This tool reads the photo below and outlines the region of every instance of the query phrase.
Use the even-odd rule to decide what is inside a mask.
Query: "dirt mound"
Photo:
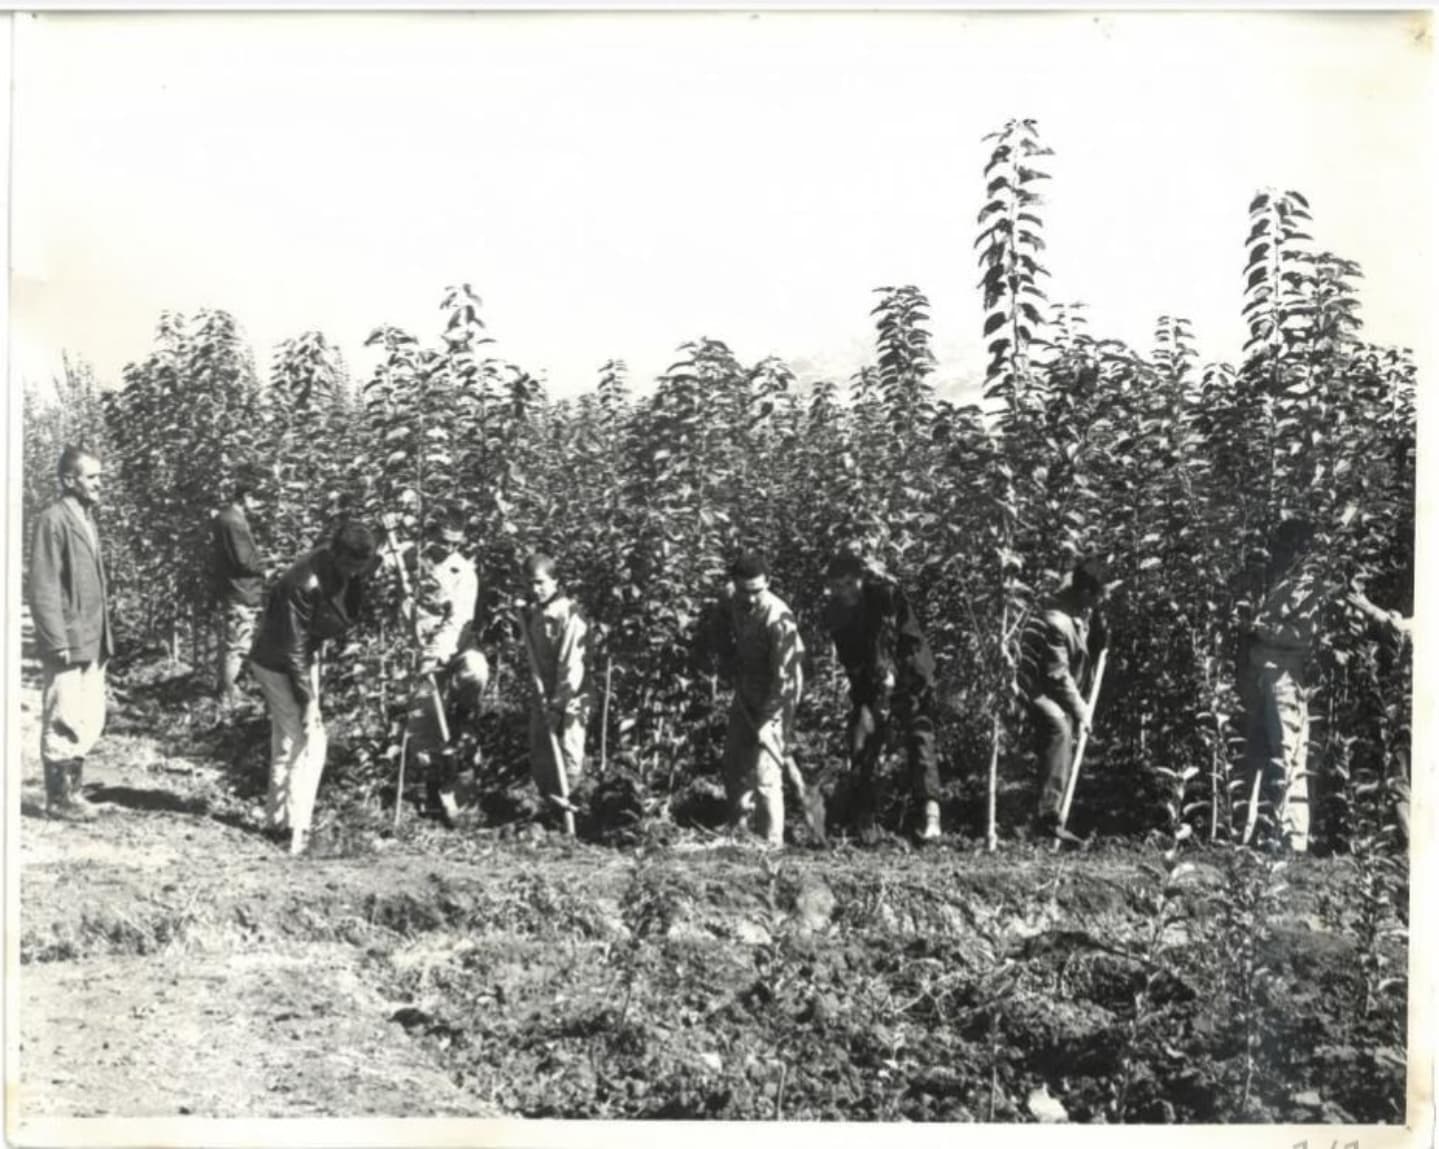
[[[503,1114],[558,1117],[1010,1121],[1394,1121],[1403,1115],[1404,940],[1378,899],[1389,896],[1354,859],[1309,859],[1281,868],[1256,855],[1194,848],[1168,868],[1154,849],[1120,841],[1065,855],[1016,841],[991,856],[963,837],[923,851],[894,836],[878,847],[768,852],[706,828],[709,791],[686,795],[689,829],[651,808],[620,771],[585,794],[589,809],[634,814],[628,830],[599,842],[567,838],[524,822],[450,832],[392,807],[325,791],[314,854],[295,860],[254,826],[251,794],[229,758],[207,755],[198,736],[162,743],[133,728],[108,733],[87,774],[93,799],[110,813],[87,826],[24,818],[21,848],[22,1088],[26,1113],[91,1115]],[[29,811],[41,806],[32,746],[21,794]]]

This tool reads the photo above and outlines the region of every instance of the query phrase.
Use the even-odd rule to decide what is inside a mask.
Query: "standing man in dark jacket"
[[[1093,664],[1105,642],[1103,627],[1096,611],[1105,593],[1104,567],[1097,558],[1086,558],[1077,563],[1068,582],[1052,600],[1028,619],[1022,632],[1018,686],[1028,704],[1035,749],[1043,779],[1037,819],[1037,830],[1066,842],[1078,842],[1078,838],[1061,825],[1061,811],[1078,735],[1092,726],[1092,716],[1083,693],[1088,687]]]
[[[34,531],[30,577],[30,605],[43,671],[42,756],[48,814],[68,820],[91,820],[96,814],[81,794],[84,759],[99,737],[105,722],[105,666],[114,649],[109,617],[108,593],[95,512],[100,504],[103,468],[98,456],[81,448],[66,446],[56,467],[63,495],[38,515]]]
[[[379,565],[375,536],[367,527],[349,522],[338,528],[329,543],[300,559],[280,579],[271,592],[250,653],[251,667],[268,705],[272,726],[270,779],[266,810],[267,829],[291,833],[290,853],[302,854],[308,844],[313,809],[328,744],[320,710],[320,648],[325,640],[339,638],[353,625],[361,606],[362,580]]]
[[[257,478],[253,471],[244,470],[234,485],[231,502],[214,516],[211,523],[213,570],[219,613],[218,697],[226,711],[232,711],[238,699],[237,682],[253,639],[261,605],[264,573],[261,558],[253,540],[247,516],[259,507],[254,494]]]
[[[905,737],[912,794],[923,803],[924,824],[919,836],[923,842],[940,838],[940,788],[935,750],[934,697],[935,659],[905,594],[893,580],[874,570],[869,570],[857,555],[844,552],[833,559],[828,567],[829,597],[825,622],[850,683],[851,707],[848,728],[849,757],[859,776],[859,830],[862,841],[874,840],[874,776],[892,720]]]

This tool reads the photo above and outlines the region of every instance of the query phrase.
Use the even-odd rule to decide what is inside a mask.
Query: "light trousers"
[[[104,727],[106,706],[104,665],[99,661],[61,666],[47,661],[44,666],[42,684],[42,760],[54,763],[83,759],[94,746]]]
[[[225,601],[220,605],[217,630],[218,646],[217,686],[220,699],[227,705],[234,705],[238,697],[237,684],[254,638],[260,612],[260,607]]]
[[[271,829],[309,832],[327,748],[327,738],[320,711],[318,663],[310,667],[311,701],[303,704],[295,694],[288,675],[251,663],[251,669],[265,699],[271,720],[271,765],[266,807],[267,823]]]
[[[731,823],[738,826],[753,812],[756,832],[772,844],[782,844],[784,825],[783,755],[787,752],[793,727],[794,703],[787,701],[779,715],[764,725],[764,735],[769,748],[763,745],[742,700],[737,695],[732,703],[723,754],[723,770]]]
[[[1251,671],[1246,750],[1251,779],[1256,782],[1255,792],[1262,798],[1267,796],[1288,846],[1301,853],[1307,849],[1310,828],[1307,759],[1309,717],[1306,692],[1292,669],[1265,665]],[[1252,825],[1257,810],[1250,808],[1249,819]]]

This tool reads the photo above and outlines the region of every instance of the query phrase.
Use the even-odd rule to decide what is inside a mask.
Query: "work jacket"
[[[893,581],[876,577],[865,577],[859,603],[850,609],[832,598],[827,607],[825,621],[850,684],[852,701],[860,705],[881,701],[890,691],[917,696],[932,687],[935,668],[934,657],[906,595]]]
[[[588,627],[573,601],[567,595],[557,594],[548,603],[525,612],[524,620],[527,640],[532,651],[545,696],[535,701],[554,713],[583,718],[589,711],[589,687],[587,669],[587,647]],[[527,656],[526,671],[530,669]]]
[[[115,651],[110,623],[107,584],[97,526],[77,499],[67,496],[56,501],[38,515],[34,530],[30,574],[30,603],[39,657],[54,661],[63,651],[72,663],[105,662]]]
[[[738,704],[743,705],[757,726],[773,720],[788,706],[796,705],[803,688],[802,659],[804,648],[794,616],[787,605],[768,589],[762,592],[753,609],[748,611],[741,606],[731,584],[721,600],[716,638],[721,675],[733,684]]]
[[[1090,628],[1085,618],[1068,610],[1062,599],[1056,599],[1031,616],[1026,623],[1021,635],[1018,687],[1025,699],[1032,703],[1046,697],[1058,703],[1076,719],[1085,712],[1086,703],[1081,691],[1088,681],[1092,651]]]
[[[1301,563],[1277,580],[1260,604],[1249,633],[1249,657],[1251,667],[1281,669],[1301,677],[1316,635],[1319,614],[1338,590],[1308,564]]]
[[[357,618],[362,600],[361,577],[342,580],[328,560],[328,550],[321,548],[307,554],[288,569],[271,590],[250,651],[250,658],[257,666],[288,675],[297,696],[304,701],[310,697],[309,674],[324,641],[341,637]]]
[[[217,598],[222,602],[251,607],[260,606],[263,589],[263,570],[260,557],[243,510],[237,505],[231,504],[216,514],[211,521],[213,575]]]

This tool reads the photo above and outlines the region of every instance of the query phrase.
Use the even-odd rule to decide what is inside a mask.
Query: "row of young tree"
[[[487,644],[513,658],[503,605],[519,593],[519,561],[532,549],[557,554],[569,589],[596,625],[595,675],[608,689],[603,740],[653,791],[716,768],[717,689],[692,651],[699,622],[732,553],[753,546],[769,556],[775,586],[797,611],[813,666],[800,732],[832,729],[842,693],[820,624],[825,563],[838,548],[858,542],[907,586],[940,660],[943,763],[977,795],[1023,760],[1014,683],[1016,642],[1024,619],[1081,553],[1105,554],[1119,584],[1108,611],[1112,648],[1093,771],[1127,799],[1110,826],[1230,839],[1244,795],[1234,646],[1263,586],[1263,556],[1272,531],[1287,514],[1310,516],[1329,560],[1386,605],[1411,610],[1415,456],[1414,369],[1408,353],[1362,341],[1353,263],[1316,248],[1299,192],[1261,192],[1252,200],[1243,268],[1248,339],[1237,362],[1200,365],[1188,321],[1162,316],[1147,351],[1089,333],[1082,304],[1052,302],[1044,289],[1043,142],[1026,119],[993,134],[976,239],[988,360],[982,403],[960,406],[936,394],[927,298],[913,285],[876,290],[876,358],[847,382],[800,386],[780,359],[744,364],[718,339],[689,341],[651,389],[632,391],[623,362],[606,362],[591,393],[552,400],[531,373],[498,355],[469,285],[447,290],[437,339],[380,326],[367,339],[381,357],[371,377],[355,382],[326,336],[310,331],[280,345],[264,383],[233,317],[221,311],[162,316],[154,350],[112,390],[99,389],[83,365],[69,365],[56,403],[26,392],[26,511],[50,495],[57,443],[85,438],[105,456],[109,478],[105,523],[121,625],[133,643],[199,641],[209,612],[207,520],[239,463],[261,461],[270,477],[255,527],[278,566],[315,544],[339,519],[397,513],[410,537],[441,511],[461,511],[486,588]],[[1337,608],[1322,631],[1310,768],[1326,772],[1333,841],[1374,844],[1383,835],[1384,809],[1374,789],[1408,736],[1390,665]],[[365,759],[380,770],[394,735],[379,706],[411,669],[394,587],[380,587],[373,618],[335,668],[327,709],[374,721]]]

